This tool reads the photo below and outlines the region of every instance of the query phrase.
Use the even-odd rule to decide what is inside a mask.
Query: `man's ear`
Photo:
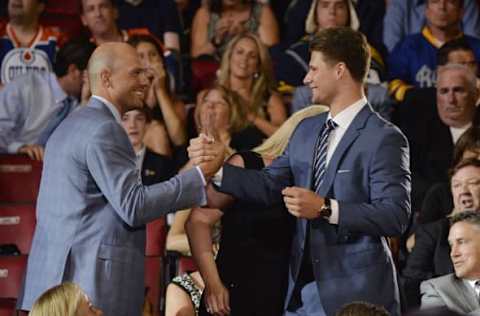
[[[109,70],[107,69],[103,69],[100,73],[100,79],[103,87],[108,88],[112,87],[111,86],[111,79],[110,81],[111,74]]]
[[[347,69],[345,63],[341,62],[340,62],[335,65],[335,71],[336,79],[338,80],[342,79],[345,74],[345,72]]]

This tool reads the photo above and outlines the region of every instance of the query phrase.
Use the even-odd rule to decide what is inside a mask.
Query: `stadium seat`
[[[145,257],[145,285],[147,293],[147,297],[148,301],[152,304],[153,311],[153,315],[160,315],[160,310],[162,310],[163,304],[163,300],[164,286],[162,282],[163,278],[162,272],[163,270],[163,261],[161,256],[151,256],[149,257]]]
[[[15,308],[16,300],[20,292],[23,280],[27,262],[27,255],[20,255],[18,256],[0,256],[0,316],[10,316],[15,315]]]
[[[21,254],[29,254],[36,222],[35,211],[33,204],[9,204],[5,205],[0,205],[0,244],[15,244],[20,251]]]
[[[14,155],[2,154],[0,157],[0,202],[22,202],[35,203],[38,194],[42,167],[42,163],[38,161],[35,161],[24,155]]]
[[[146,227],[147,240],[146,241],[146,247],[145,256],[163,256],[165,251],[165,246],[167,230],[165,220],[165,218],[163,217],[147,224]]]

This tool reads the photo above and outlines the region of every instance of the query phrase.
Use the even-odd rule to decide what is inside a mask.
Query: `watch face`
[[[325,205],[321,208],[321,212],[320,213],[322,217],[327,217],[327,218],[331,216],[332,212],[332,210],[330,206]]]

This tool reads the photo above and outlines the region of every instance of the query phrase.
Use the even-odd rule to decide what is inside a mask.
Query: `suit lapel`
[[[362,109],[355,117],[340,141],[335,150],[328,164],[324,180],[317,193],[321,196],[327,196],[328,193],[333,183],[340,162],[350,146],[357,138],[361,134],[360,130],[364,128],[369,117],[373,113],[368,104],[362,108]]]

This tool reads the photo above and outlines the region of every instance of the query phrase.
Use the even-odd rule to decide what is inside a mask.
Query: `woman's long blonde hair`
[[[28,316],[76,316],[77,310],[79,307],[81,301],[87,297],[78,285],[70,282],[66,282],[51,288],[42,294],[35,302]]]
[[[241,39],[248,38],[255,42],[258,50],[258,67],[257,72],[254,78],[253,86],[251,90],[252,100],[251,109],[253,113],[259,114],[265,117],[266,114],[263,110],[263,106],[268,99],[275,86],[275,84],[272,65],[270,56],[266,47],[261,41],[259,37],[250,32],[244,32],[234,37],[229,43],[222,57],[218,77],[218,83],[223,86],[231,89],[230,82],[230,62],[233,51],[236,45]]]
[[[281,155],[287,146],[291,136],[293,132],[301,121],[306,118],[317,115],[323,112],[328,111],[328,107],[321,105],[312,105],[295,113],[280,126],[274,134],[273,134],[260,145],[252,150],[257,153],[263,157],[267,157],[273,159]]]

